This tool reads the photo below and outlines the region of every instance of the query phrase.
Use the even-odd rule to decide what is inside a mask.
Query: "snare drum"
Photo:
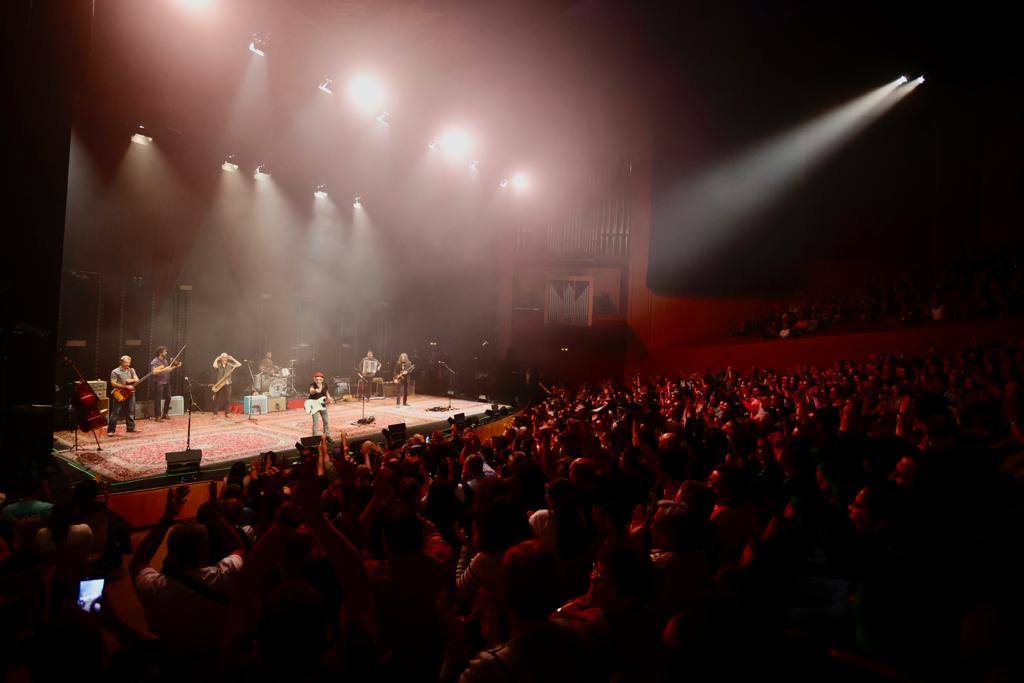
[[[288,368],[281,368],[280,371],[280,376],[284,378],[287,378],[291,376],[292,372],[292,370]]]

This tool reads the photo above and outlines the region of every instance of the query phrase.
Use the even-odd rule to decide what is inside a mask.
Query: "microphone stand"
[[[368,383],[362,373],[357,371],[357,373],[360,378],[359,386],[362,409],[361,417],[353,424],[358,424],[362,425],[374,423],[375,419],[373,415],[367,417],[366,412],[367,393],[372,392],[372,381]]]
[[[187,423],[187,434],[186,451],[190,450],[191,421],[193,408],[195,404],[193,397],[191,382],[187,376],[184,377],[188,391],[189,397],[189,403]]]
[[[448,412],[451,412],[452,399],[452,395],[454,392],[453,385],[457,373],[452,369],[443,361],[438,361],[438,364],[450,373],[449,376],[448,389],[446,392],[448,399]]]

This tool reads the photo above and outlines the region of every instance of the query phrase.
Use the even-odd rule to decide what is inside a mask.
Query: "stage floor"
[[[116,436],[107,436],[104,431],[98,432],[103,451],[97,451],[95,441],[90,434],[78,434],[79,451],[58,451],[57,456],[86,469],[111,482],[126,482],[164,474],[166,470],[165,452],[184,450],[186,445],[187,416],[179,416],[166,421],[138,420],[135,433],[127,433],[124,423],[119,423]],[[202,467],[256,457],[262,452],[291,450],[300,437],[311,436],[313,419],[300,408],[285,411],[266,414],[250,420],[247,415],[235,414],[227,419],[200,412],[192,413],[191,448],[203,450]],[[429,408],[448,405],[448,398],[418,395],[409,397],[409,406],[396,406],[391,398],[372,400],[366,403],[366,414],[375,416],[375,422],[365,425],[356,423],[362,412],[361,402],[339,402],[329,407],[329,423],[332,438],[337,438],[342,429],[350,440],[362,440],[368,437],[379,437],[382,429],[391,424],[404,422],[410,434],[460,413],[469,417],[483,414],[492,404],[452,399],[451,411],[433,412]],[[54,435],[64,448],[70,448],[74,440],[74,432],[64,431]]]

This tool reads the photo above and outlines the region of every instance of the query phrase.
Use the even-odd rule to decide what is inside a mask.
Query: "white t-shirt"
[[[177,580],[170,578],[150,567],[146,567],[137,576],[135,582],[136,593],[143,609],[149,629],[161,639],[172,654],[180,655],[206,652],[220,647],[223,637],[224,619],[226,608]],[[227,597],[242,568],[242,556],[231,554],[215,565],[188,571],[187,575]]]

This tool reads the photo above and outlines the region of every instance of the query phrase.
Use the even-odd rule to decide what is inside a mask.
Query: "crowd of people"
[[[831,294],[800,293],[793,301],[776,305],[770,310],[730,325],[727,335],[768,339],[791,338],[823,331],[878,324],[910,324],[951,320],[968,320],[1024,313],[1024,254],[1010,251],[993,257],[963,261],[947,269],[920,274],[905,273],[894,280],[870,279],[859,286]]]
[[[194,519],[181,519],[189,488],[168,489],[164,511],[133,551],[108,538],[97,546],[98,526],[111,519],[93,482],[80,483],[66,504],[31,486],[3,509],[3,586],[31,567],[47,566],[49,601],[5,600],[7,640],[21,645],[3,664],[28,671],[32,679],[280,681],[603,681],[734,680],[785,675],[790,680],[932,679],[1021,680],[1019,613],[1024,604],[1019,557],[1024,405],[1021,344],[983,343],[949,355],[933,352],[924,357],[882,356],[824,367],[683,374],[573,388],[553,388],[486,440],[467,427],[395,444],[326,442],[290,465],[270,453],[251,463],[236,463],[223,482],[212,482]],[[83,565],[67,566],[72,546],[90,550],[83,560],[118,564],[122,553],[148,629],[129,627],[108,601],[89,611],[74,608],[74,587]],[[156,567],[152,558],[166,542],[166,558]]]

